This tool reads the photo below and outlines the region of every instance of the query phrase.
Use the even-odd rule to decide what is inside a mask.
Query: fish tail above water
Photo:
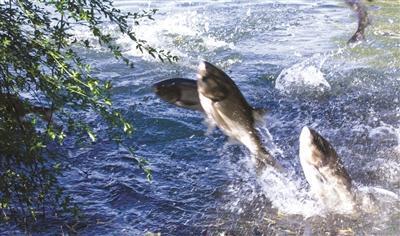
[[[346,4],[350,6],[357,14],[358,20],[358,26],[356,31],[353,35],[348,41],[348,43],[354,43],[365,39],[365,29],[370,23],[365,5],[363,4],[362,0],[345,0]]]

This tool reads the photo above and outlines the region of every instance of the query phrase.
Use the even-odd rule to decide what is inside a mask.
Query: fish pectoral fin
[[[265,122],[264,121],[263,119],[265,115],[267,112],[267,110],[263,108],[256,108],[252,110],[252,113],[254,121],[258,124],[261,123],[261,124]]]

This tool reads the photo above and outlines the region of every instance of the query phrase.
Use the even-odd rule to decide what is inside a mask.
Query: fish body
[[[262,145],[261,140],[255,127],[256,121],[262,117],[262,111],[252,108],[248,103],[239,89],[231,78],[224,72],[215,66],[207,62],[201,62],[198,68],[197,79],[198,92],[201,105],[206,115],[223,133],[245,145],[255,157],[257,162],[257,167],[268,165],[276,166],[276,162],[266,149]]]
[[[365,29],[370,23],[367,12],[366,8],[362,0],[345,0],[346,4],[350,6],[354,12],[355,11],[357,13],[358,23],[357,29],[355,33],[353,35],[348,41],[348,43],[354,43],[365,39]]]
[[[341,160],[330,143],[314,130],[304,126],[300,135],[300,152],[299,150],[300,162],[306,179],[310,185],[312,192],[329,208],[339,208],[348,211],[353,211],[355,204],[354,196],[352,192],[352,181]]]

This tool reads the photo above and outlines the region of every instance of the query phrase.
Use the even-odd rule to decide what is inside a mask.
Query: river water
[[[73,227],[80,235],[141,235],[150,232],[166,235],[218,235],[222,233],[233,235],[398,235],[400,231],[400,23],[400,3],[396,1],[377,1],[368,4],[371,22],[366,31],[366,41],[350,47],[345,44],[357,27],[355,14],[342,1],[310,0],[268,1],[115,1],[115,6],[125,11],[159,8],[155,21],[146,21],[135,27],[138,35],[154,46],[170,50],[181,59],[176,63],[163,63],[137,51],[127,38],[118,35],[116,27],[110,26],[106,29],[115,36],[123,51],[134,63],[134,68],[130,69],[104,51],[95,49],[85,54],[100,78],[112,80],[115,104],[134,125],[135,134],[124,143],[134,147],[137,155],[148,160],[153,173],[153,179],[150,183],[132,160],[124,147],[119,147],[105,138],[100,138],[93,146],[68,149],[70,168],[60,180],[85,214],[85,219]],[[251,105],[268,109],[264,124],[260,129],[264,143],[289,173],[283,177],[267,171],[257,178],[249,167],[249,153],[243,146],[229,143],[227,138],[218,130],[209,133],[200,113],[175,107],[162,101],[153,94],[150,85],[161,80],[176,77],[195,78],[197,65],[203,59],[220,67],[232,77]],[[373,196],[376,208],[370,211],[363,210],[356,216],[327,212],[310,194],[300,164],[298,154],[300,128],[306,125],[315,128],[336,148],[346,167],[360,196]],[[49,223],[35,229],[37,233],[50,235],[68,232],[68,227],[49,227]],[[100,124],[96,129],[100,137],[107,137],[106,132]],[[89,116],[89,120],[95,125],[98,118]],[[85,32],[76,32],[84,36]]]

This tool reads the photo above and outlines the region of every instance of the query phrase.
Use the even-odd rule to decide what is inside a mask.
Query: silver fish
[[[311,188],[311,191],[329,208],[334,208],[339,207],[350,211],[354,209],[355,205],[355,197],[352,191],[352,181],[343,164],[332,145],[313,129],[304,126],[299,137],[300,145],[299,155],[304,174]]]
[[[250,151],[256,159],[258,169],[266,165],[279,166],[271,155],[263,146],[257,131],[254,126],[256,122],[262,118],[264,111],[259,109],[255,109],[250,106],[239,89],[231,78],[221,70],[208,62],[201,62],[198,68],[197,79],[198,91],[201,104],[206,115],[223,133],[245,145]]]
[[[360,41],[365,39],[365,29],[370,23],[365,5],[363,4],[362,0],[345,0],[346,4],[350,6],[354,12],[355,11],[357,13],[358,21],[358,26],[356,31],[353,35],[348,41],[348,43],[352,43]]]

